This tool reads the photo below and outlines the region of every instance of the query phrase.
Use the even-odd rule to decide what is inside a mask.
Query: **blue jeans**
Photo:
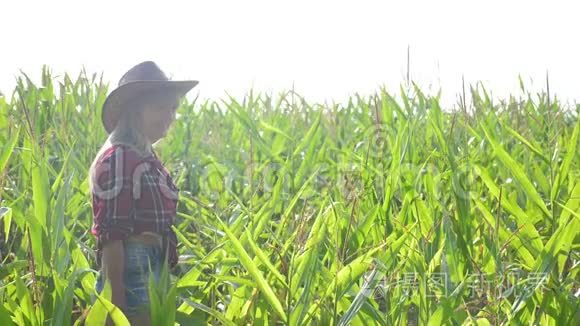
[[[126,316],[131,316],[136,314],[144,309],[148,309],[149,305],[148,284],[150,272],[152,273],[155,279],[155,284],[158,284],[162,265],[162,254],[160,246],[133,241],[124,241],[125,265],[123,278],[124,282],[127,308],[124,312]],[[98,274],[95,286],[97,292],[100,293],[104,286],[104,282],[101,268]],[[149,261],[151,265],[151,270],[149,270]]]

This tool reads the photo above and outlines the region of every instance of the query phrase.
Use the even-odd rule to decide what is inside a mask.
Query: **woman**
[[[93,214],[92,234],[96,237],[97,249],[97,264],[100,268],[96,286],[96,291],[101,292],[106,281],[111,281],[112,303],[121,308],[133,325],[149,325],[149,301],[147,288],[150,272],[158,280],[163,263],[172,268],[177,264],[176,235],[171,228],[176,214],[177,190],[164,166],[153,151],[152,144],[163,138],[174,119],[179,100],[196,85],[199,81],[170,81],[154,62],[146,61],[130,69],[121,79],[118,87],[106,98],[102,112],[102,120],[109,137],[96,156],[89,172],[92,196]]]

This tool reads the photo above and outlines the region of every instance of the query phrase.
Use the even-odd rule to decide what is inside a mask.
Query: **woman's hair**
[[[89,169],[89,190],[93,190],[93,180],[96,164],[103,153],[113,145],[125,145],[131,148],[144,157],[152,154],[152,145],[150,141],[143,132],[142,119],[140,115],[147,105],[161,105],[175,99],[175,94],[161,91],[157,91],[142,95],[132,100],[122,112],[115,127],[97,153]]]

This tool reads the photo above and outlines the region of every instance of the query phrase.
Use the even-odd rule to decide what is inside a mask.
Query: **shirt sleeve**
[[[118,146],[111,154],[106,156],[99,162],[95,168],[93,192],[94,228],[93,232],[97,239],[99,250],[103,243],[110,240],[122,240],[127,238],[134,230],[134,218],[133,214],[134,208],[133,174],[138,161],[138,156],[133,151]]]

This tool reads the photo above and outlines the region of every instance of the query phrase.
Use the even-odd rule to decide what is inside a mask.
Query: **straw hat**
[[[145,61],[133,67],[124,74],[118,83],[118,87],[111,92],[107,97],[104,103],[102,111],[102,121],[107,133],[111,133],[114,129],[121,115],[122,110],[127,109],[127,103],[139,96],[155,91],[166,91],[175,93],[177,98],[181,98],[195,86],[200,82],[193,80],[177,81],[169,80],[163,71],[152,61]]]

